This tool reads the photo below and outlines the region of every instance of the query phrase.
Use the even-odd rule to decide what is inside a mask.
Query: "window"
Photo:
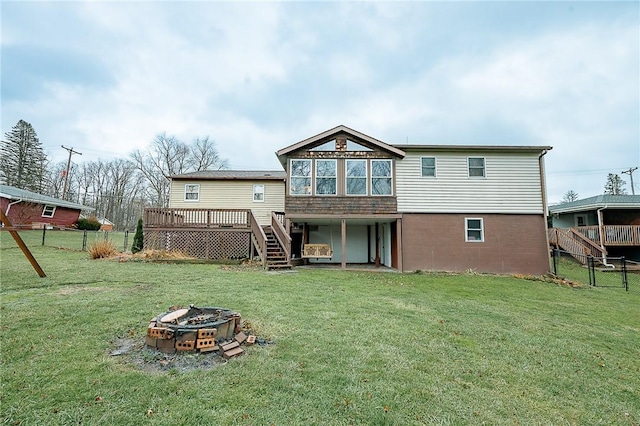
[[[257,185],[253,185],[253,201],[256,202],[264,202],[264,198],[265,186],[262,184],[255,184]]]
[[[465,218],[466,238],[466,242],[484,242],[483,223],[483,218]]]
[[[366,160],[346,160],[346,195],[367,195],[367,165]]]
[[[423,177],[436,177],[436,157],[421,157],[421,173]]]
[[[372,160],[371,164],[372,168],[371,179],[371,195],[392,195],[391,160]]]
[[[468,171],[469,177],[485,177],[485,159],[481,157],[468,157]]]
[[[315,191],[316,195],[336,195],[337,165],[336,160],[316,160],[316,189]]]
[[[311,195],[311,160],[291,160],[290,167],[290,195]]]
[[[50,205],[45,205],[43,209],[42,216],[42,217],[46,217],[51,218],[54,216],[56,208],[56,206]]]
[[[185,187],[185,196],[184,200],[187,201],[195,202],[199,201],[199,195],[200,185],[198,184],[186,184]]]

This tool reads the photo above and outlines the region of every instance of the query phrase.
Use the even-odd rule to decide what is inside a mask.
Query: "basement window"
[[[43,217],[51,218],[54,216],[56,208],[56,206],[50,205],[45,205],[43,209],[42,216]]]
[[[482,218],[466,218],[465,220],[466,242],[484,242],[483,220]]]

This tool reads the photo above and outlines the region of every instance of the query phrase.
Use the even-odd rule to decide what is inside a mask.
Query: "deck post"
[[[346,269],[346,219],[343,218],[341,222],[341,246],[342,250],[341,257],[341,265],[342,269]]]

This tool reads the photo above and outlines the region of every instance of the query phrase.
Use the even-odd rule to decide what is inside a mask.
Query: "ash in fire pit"
[[[239,346],[246,341],[250,344],[254,343],[255,336],[246,336],[242,331],[240,314],[224,308],[210,307],[199,308],[192,305],[188,308],[178,309],[161,314],[152,320],[149,325],[145,342],[148,347],[154,348],[164,353],[189,352],[198,352],[203,353],[215,351],[220,351],[225,358],[240,355],[243,351]]]

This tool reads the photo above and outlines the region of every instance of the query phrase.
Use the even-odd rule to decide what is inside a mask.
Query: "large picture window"
[[[371,175],[371,195],[392,195],[392,164],[391,160],[372,160],[371,165],[372,170]]]
[[[337,176],[337,165],[336,160],[316,160],[316,179],[315,183],[316,187],[315,195],[335,195],[337,186],[336,184]]]
[[[366,160],[346,160],[346,195],[367,195],[367,165]]]
[[[186,184],[185,187],[185,195],[184,200],[187,201],[195,202],[199,201],[199,197],[200,185],[198,184]]]
[[[290,195],[311,195],[311,160],[291,160],[290,165]]]
[[[483,218],[465,218],[466,242],[484,242]]]

